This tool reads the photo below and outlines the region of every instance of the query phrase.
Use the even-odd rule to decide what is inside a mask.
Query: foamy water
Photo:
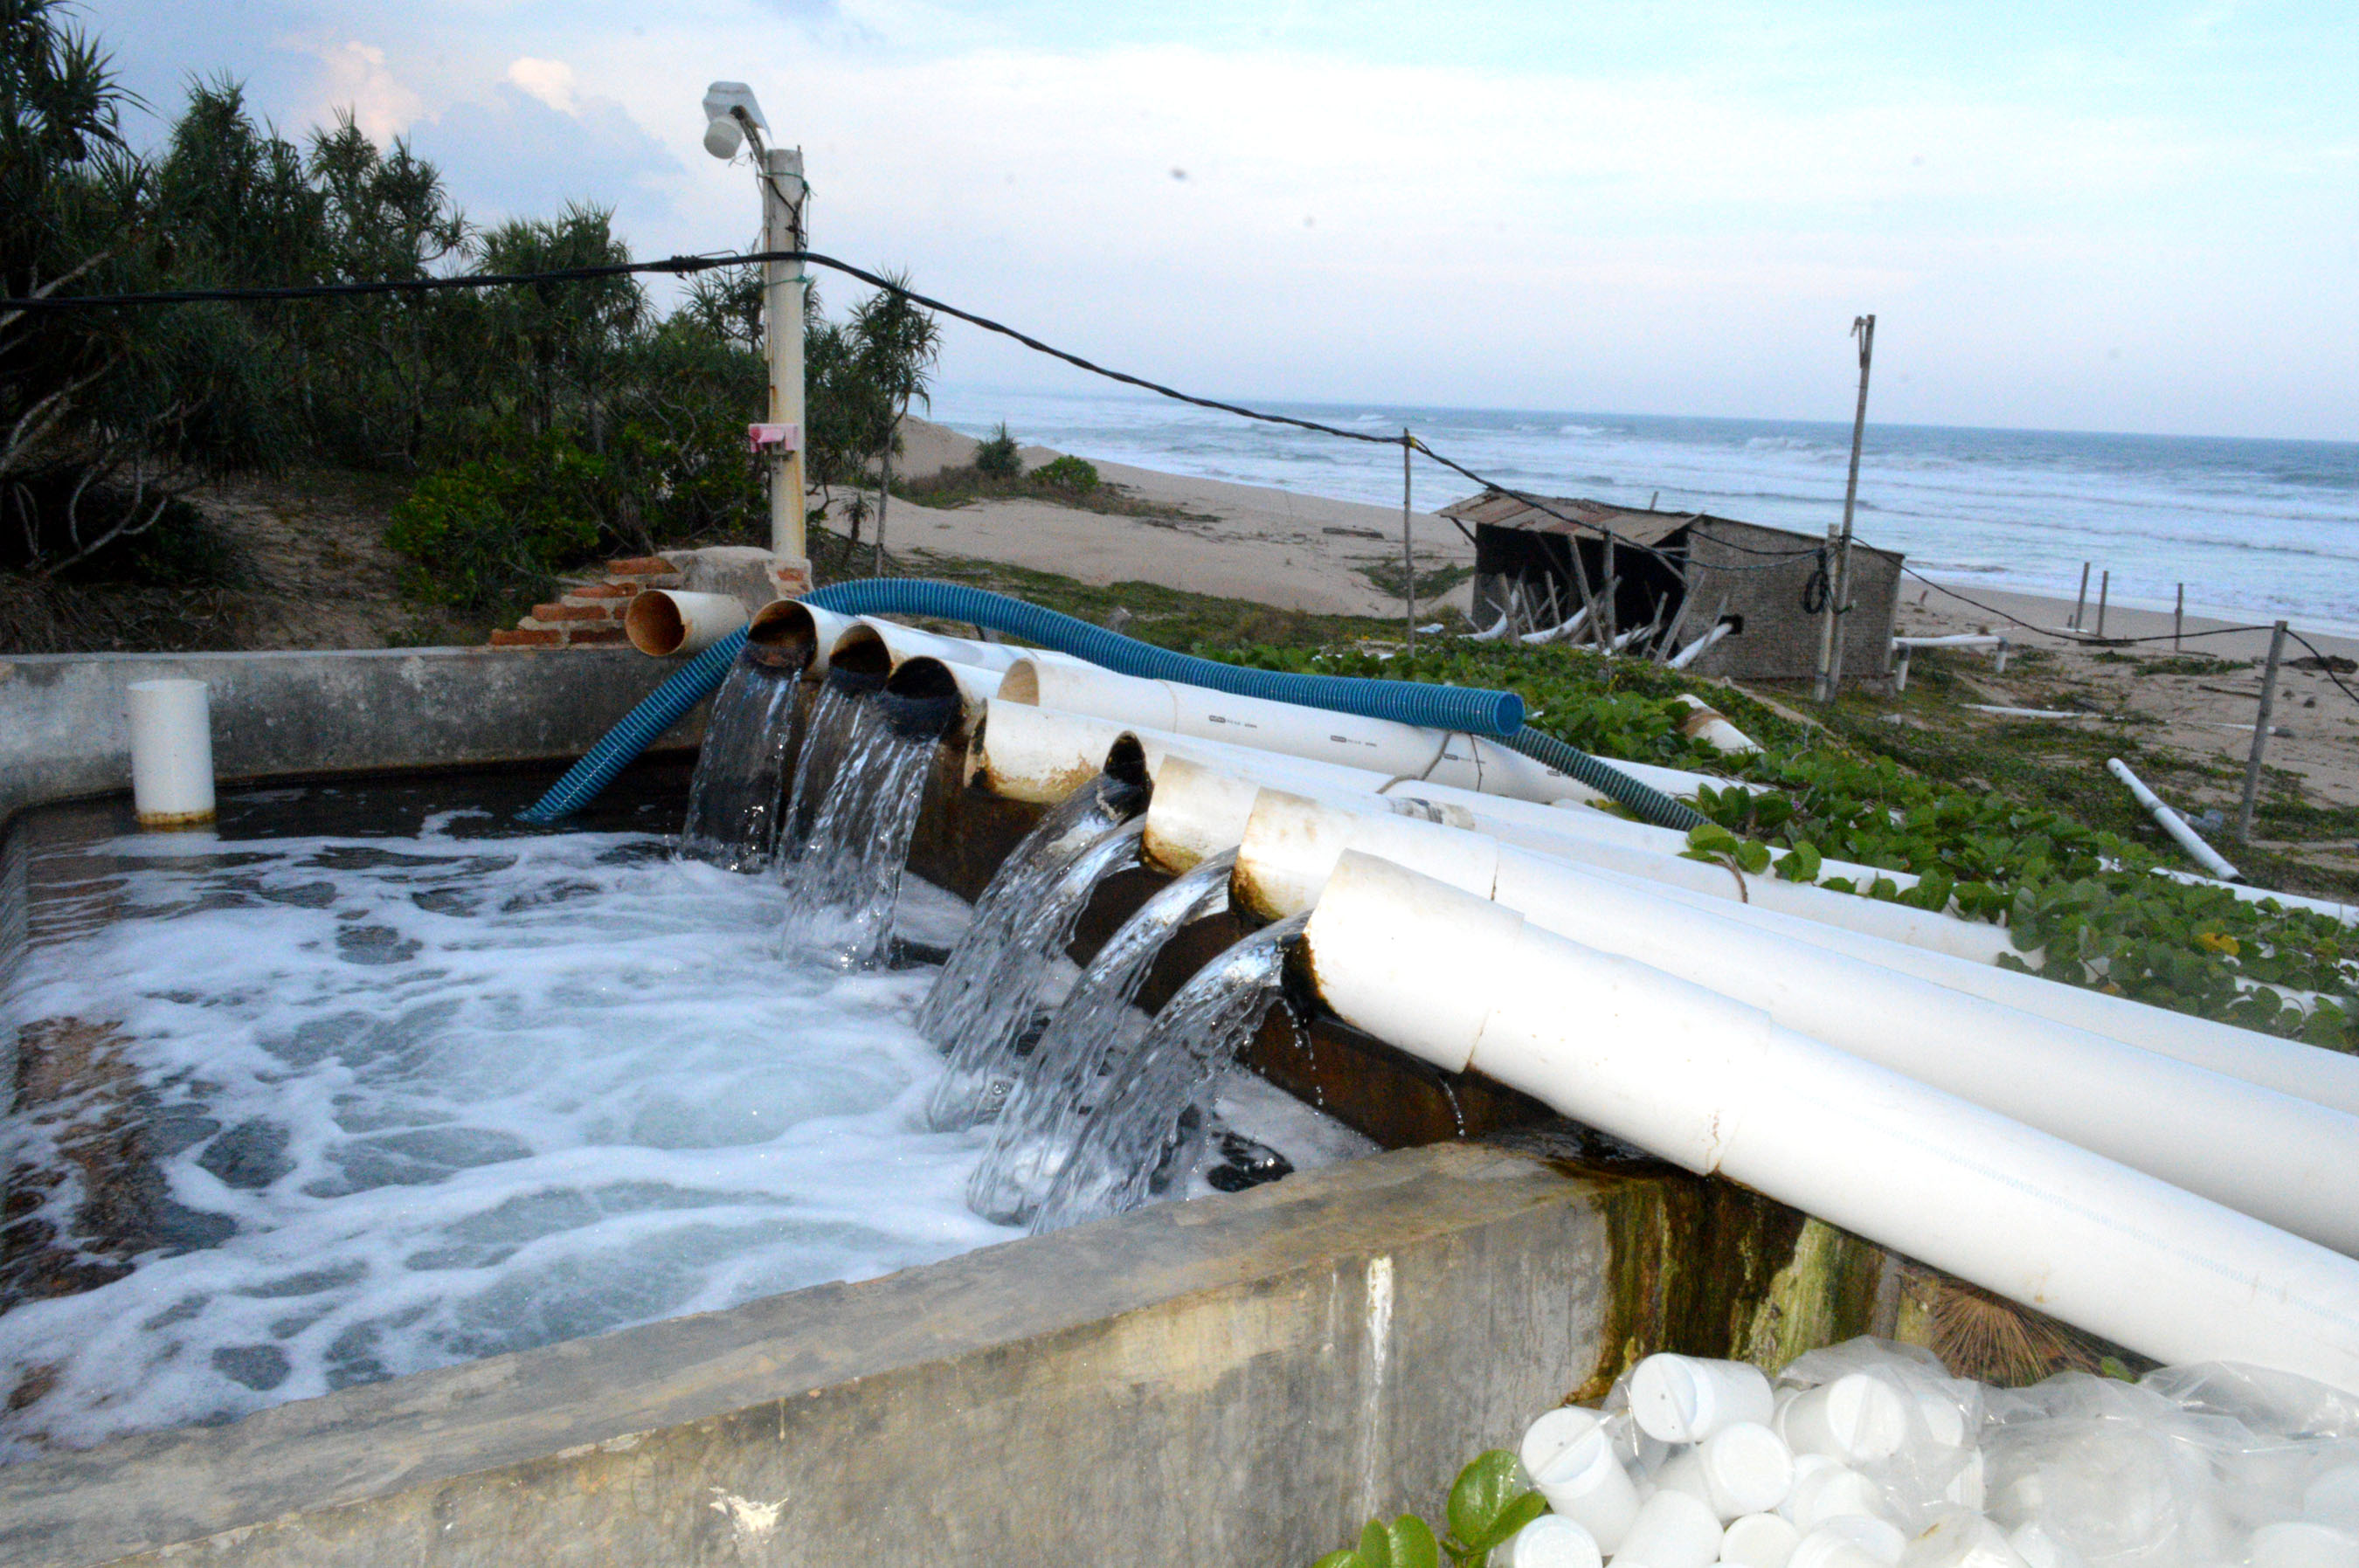
[[[235,1414],[365,1380],[921,1263],[1013,1234],[973,1217],[962,1198],[978,1141],[924,1130],[917,1110],[940,1065],[908,1023],[931,971],[849,975],[776,949],[784,894],[771,881],[670,860],[650,835],[584,834],[472,841],[432,831],[407,839],[295,838],[213,845],[186,835],[113,840],[89,853],[97,876],[71,901],[49,906],[11,996],[15,1018],[109,1021],[133,1040],[139,1086],[173,1150],[161,1162],[171,1201],[236,1226],[220,1246],[142,1260],[131,1276],[78,1296],[25,1303],[0,1318],[0,1367],[55,1380],[49,1393],[0,1422],[9,1451]],[[9,1123],[12,1159],[38,1158],[49,1134],[21,1115]]]
[[[2114,602],[2166,610],[2183,581],[2190,610],[2247,621],[2287,616],[2307,629],[2359,633],[2359,444],[1890,426],[1870,423],[1864,454],[1857,528],[1867,542],[1904,551],[1914,567],[1943,580],[2071,597],[2084,559],[2112,572]],[[1380,434],[1410,427],[1433,447],[1517,489],[1710,513],[1818,534],[1840,519],[1851,435],[1847,419],[1821,423],[1523,411],[1269,404],[1266,407]],[[1022,439],[1141,467],[1397,507],[1400,452],[1143,397],[1015,394],[951,387],[937,393],[932,416],[973,435],[1005,419]],[[1472,484],[1422,460],[1416,470],[1415,503],[1430,510],[1471,493]]]
[[[34,848],[29,943],[4,1000],[9,1023],[73,1019],[111,1027],[130,1067],[67,1100],[22,1105],[0,1124],[0,1153],[11,1167],[76,1171],[57,1147],[113,1117],[142,1124],[162,1244],[127,1260],[93,1237],[94,1257],[135,1271],[80,1294],[23,1301],[0,1315],[0,1392],[38,1393],[0,1419],[0,1460],[249,1411],[353,1384],[743,1302],[827,1281],[871,1278],[1020,1234],[975,1217],[964,1196],[987,1134],[928,1130],[923,1107],[944,1065],[913,1023],[936,967],[846,972],[821,953],[779,950],[786,894],[776,881],[671,858],[669,838],[641,831],[497,836],[508,824],[482,811],[444,810],[398,837],[124,835]],[[1308,1169],[1371,1146],[1254,1079],[1221,1089],[1223,1118]],[[952,944],[972,913],[962,901],[909,878],[898,932],[937,952]],[[70,1230],[86,1193],[74,1174],[38,1217]],[[246,796],[315,813],[326,791]]]

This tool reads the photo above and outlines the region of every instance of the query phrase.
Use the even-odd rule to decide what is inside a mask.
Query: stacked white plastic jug
[[[1858,1340],[1798,1359],[1777,1384],[1748,1364],[1659,1354],[1640,1363],[1596,1411],[1569,1406],[1547,1412],[1525,1433],[1519,1458],[1551,1510],[1516,1534],[1501,1556],[1522,1568],[2359,1568],[2359,1400],[2304,1380],[2243,1368],[2168,1368],[2135,1384],[2078,1373],[2008,1393],[1950,1377],[1930,1354],[1876,1340]]]

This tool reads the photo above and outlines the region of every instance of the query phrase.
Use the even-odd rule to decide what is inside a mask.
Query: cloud
[[[403,133],[421,116],[425,108],[421,95],[393,75],[385,49],[355,39],[313,49],[324,67],[315,91],[329,108],[350,108],[359,127],[373,139],[382,142]]]
[[[558,113],[571,116],[576,115],[575,74],[571,67],[560,61],[523,57],[511,62],[503,79]]]

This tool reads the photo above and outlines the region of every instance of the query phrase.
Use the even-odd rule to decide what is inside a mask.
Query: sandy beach
[[[1033,500],[996,500],[937,510],[895,502],[888,516],[888,544],[895,552],[930,551],[1012,564],[1101,585],[1134,579],[1316,613],[1389,616],[1400,612],[1399,597],[1381,592],[1361,571],[1370,565],[1398,567],[1401,511],[1266,488],[1173,475],[1121,464],[1095,462],[1103,479],[1143,501],[1174,508],[1185,516],[1149,518],[1124,516]],[[904,423],[904,451],[896,470],[919,478],[971,462],[975,442],[942,427],[913,418]],[[1450,521],[1416,513],[1410,527],[1419,571],[1473,564],[1473,546]],[[1420,611],[1469,607],[1471,589],[1462,584]],[[1027,470],[1060,455],[1042,447],[1022,449]]]
[[[1017,565],[1102,585],[1135,579],[1317,613],[1398,614],[1399,600],[1377,590],[1362,568],[1398,561],[1400,511],[1105,462],[1099,472],[1136,499],[1176,508],[1185,517],[1142,519],[1027,500],[986,501],[943,510],[894,503],[888,536],[896,553],[934,552]],[[2180,657],[2253,662],[2250,668],[2174,670],[2169,613],[2109,606],[2108,637],[2166,639],[2107,648],[2063,633],[2072,600],[1906,579],[1896,628],[1902,636],[1996,631],[2015,648],[2041,651],[1996,674],[1986,653],[1950,650],[1940,660],[1955,676],[1958,703],[2085,711],[2092,717],[2046,721],[2064,726],[2122,725],[2141,742],[2205,766],[2200,783],[2180,784],[2173,803],[2190,815],[2213,807],[2234,815],[2258,699],[2259,668],[2270,638],[2267,629],[2211,635],[2230,622],[2190,617]],[[2359,707],[2318,670],[2281,670],[2266,763],[2298,774],[2306,800],[2319,806],[2359,806]],[[898,471],[922,477],[972,461],[974,442],[942,427],[910,419]],[[1473,546],[1448,520],[1421,513],[1410,518],[1419,568],[1473,565]],[[2309,843],[2300,851],[2321,863],[2359,867],[2359,843]],[[2359,640],[2304,633],[2325,653],[2359,659]],[[1996,726],[2009,720],[1959,707],[1941,721]],[[1422,612],[1469,606],[1471,587],[1463,582]],[[1034,446],[1023,449],[1027,469],[1060,454]],[[1903,710],[1896,722],[1927,721]],[[1987,608],[1950,596],[1943,585]]]

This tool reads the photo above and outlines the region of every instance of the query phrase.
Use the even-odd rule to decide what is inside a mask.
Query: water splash
[[[1121,1073],[1119,1084],[1090,1117],[1034,1220],[1034,1232],[1042,1233],[1138,1206],[1185,1172],[1206,1119],[1203,1100],[1276,1000],[1288,946],[1308,924],[1307,914],[1273,924],[1233,946],[1182,987],[1166,1004]]]
[[[1089,1118],[1118,1079],[1114,1075],[1145,1036],[1148,1022],[1133,1005],[1157,958],[1178,930],[1227,907],[1227,886],[1236,852],[1229,851],[1205,860],[1156,893],[1101,948],[1021,1065],[1000,1115],[992,1147],[968,1184],[968,1203],[976,1213],[1008,1224],[1027,1221],[1038,1209]]]
[[[777,840],[787,761],[793,739],[795,701],[799,686],[799,666],[767,649],[750,645],[735,663],[715,696],[690,793],[677,858],[706,861],[734,871],[758,871],[768,864]]]
[[[874,687],[855,687],[832,675],[822,684],[805,725],[774,851],[781,865],[798,859],[810,832],[816,814],[839,773],[864,708],[862,700]]]
[[[789,902],[780,940],[787,952],[815,950],[823,961],[842,969],[873,968],[883,963],[888,950],[908,851],[921,807],[939,728],[915,723],[897,698],[876,694],[856,700],[839,764],[820,800],[801,850],[781,871]]]
[[[948,1048],[959,1021],[967,1018],[986,993],[1002,954],[1022,916],[1076,855],[1113,827],[1145,808],[1146,789],[1103,773],[1047,812],[1003,861],[975,903],[970,925],[947,959],[918,1017],[919,1032]]]
[[[965,1017],[955,1021],[947,1046],[950,1063],[929,1104],[929,1125],[940,1131],[963,1128],[995,1116],[1012,1083],[1029,1024],[1052,998],[1048,994],[1061,972],[1075,927],[1100,883],[1137,864],[1146,819],[1140,816],[1109,828],[1071,859],[1061,872],[1021,912],[982,993]]]

